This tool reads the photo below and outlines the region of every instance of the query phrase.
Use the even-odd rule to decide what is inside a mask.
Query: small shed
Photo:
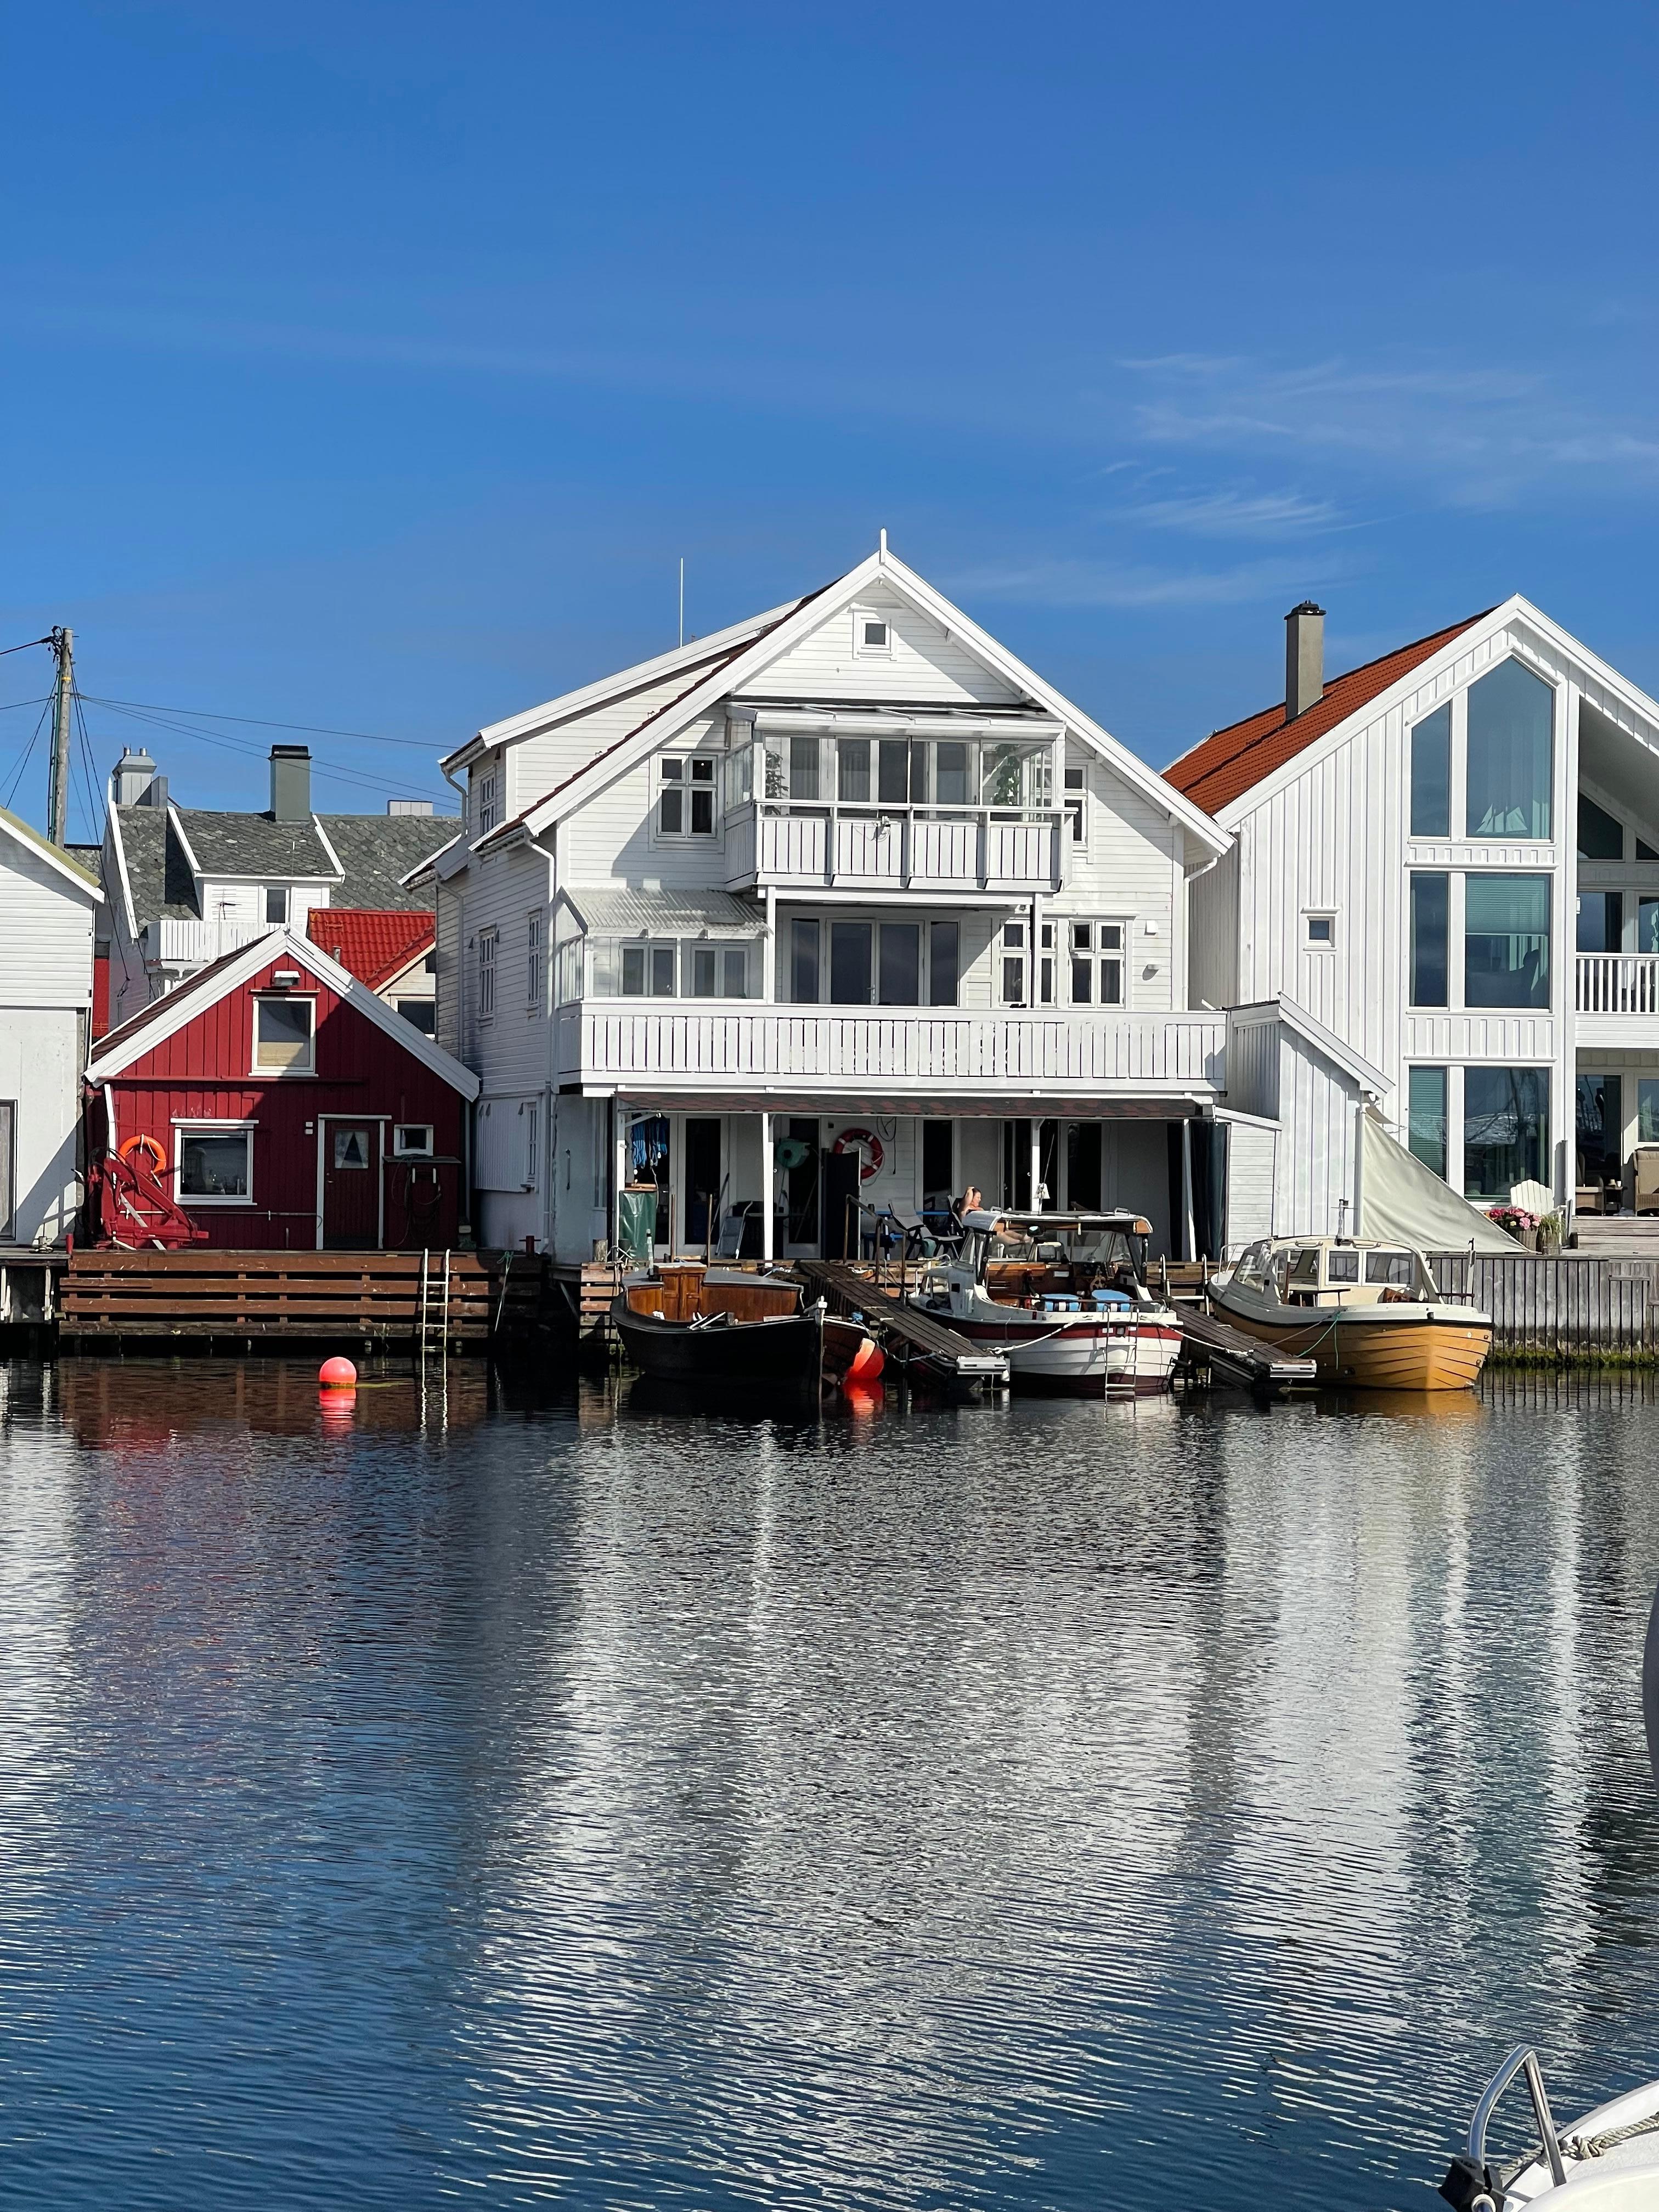
[[[87,1140],[106,1233],[129,1243],[152,1240],[120,1233],[109,1195],[136,1178],[146,1204],[169,1203],[177,1218],[153,1239],[240,1249],[416,1249],[453,1247],[466,1214],[468,1113],[478,1079],[308,939],[279,928],[213,963],[100,1040],[87,1070]]]

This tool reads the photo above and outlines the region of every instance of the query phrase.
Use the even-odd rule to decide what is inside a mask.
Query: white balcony
[[[145,962],[166,968],[197,969],[264,936],[274,925],[231,923],[228,921],[164,918],[147,923],[141,936]]]
[[[1579,1043],[1632,1049],[1659,1048],[1659,954],[1580,953],[1576,956],[1577,1034]]]
[[[1064,812],[1048,809],[1006,810],[987,807],[851,806],[765,801],[727,819],[728,889],[772,886],[787,889],[866,888],[875,890],[1002,891],[1018,895],[1060,887]]]
[[[1127,1101],[1214,1095],[1224,1081],[1225,1016],[1209,1012],[979,1012],[936,1008],[891,1011],[798,1006],[691,1006],[678,1003],[587,1000],[558,1010],[559,1080],[566,1086],[653,1097],[729,1095],[734,1109],[744,1097],[863,1097],[914,1101],[915,1110],[948,1114],[951,1099],[1007,1100],[1014,1109],[1043,1100]]]

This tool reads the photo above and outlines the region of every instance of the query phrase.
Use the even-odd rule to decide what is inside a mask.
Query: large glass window
[[[1659,1142],[1659,1079],[1644,1078],[1638,1080],[1638,1141],[1644,1143]]]
[[[791,931],[791,999],[797,1003],[816,1003],[819,999],[820,925],[816,919],[794,918]]]
[[[837,797],[842,802],[867,803],[871,798],[871,741],[866,738],[842,738],[837,744]]]
[[[921,925],[914,922],[884,922],[880,928],[878,1001],[884,1006],[915,1006],[921,1002]]]
[[[1577,855],[1581,860],[1622,861],[1624,855],[1624,830],[1620,823],[1581,792],[1577,804]]]
[[[1464,1189],[1466,1196],[1488,1204],[1507,1199],[1514,1186],[1525,1181],[1549,1183],[1548,1070],[1542,1068],[1499,1069],[1468,1067],[1464,1073]]]
[[[1448,1165],[1448,1070],[1443,1066],[1412,1066],[1408,1075],[1408,1143],[1411,1152],[1444,1180]]]
[[[1552,836],[1553,690],[1514,659],[1506,660],[1472,686],[1468,695],[1467,785],[1467,829],[1470,837],[1547,839]]]
[[[964,741],[944,741],[935,747],[936,799],[942,805],[964,805],[970,802],[971,794],[969,787],[969,746]]]
[[[1659,898],[1643,896],[1638,899],[1636,951],[1648,954],[1659,953]]]
[[[1582,952],[1617,952],[1622,949],[1623,896],[1620,891],[1580,893],[1577,902],[1577,950]]]
[[[1580,1074],[1577,1077],[1575,1109],[1577,1186],[1595,1188],[1605,1201],[1609,1187],[1622,1186],[1623,1122],[1622,1078],[1616,1074]]]
[[[1410,1002],[1413,1006],[1445,1007],[1449,1003],[1449,877],[1444,873],[1413,873],[1411,877],[1410,961]]]
[[[788,795],[791,799],[815,801],[819,798],[819,740],[816,736],[794,734],[789,738],[788,757]]]
[[[957,1004],[960,957],[960,925],[954,921],[934,921],[929,927],[929,1002],[935,1006],[954,1006]]]
[[[1410,834],[1414,837],[1440,837],[1450,835],[1450,787],[1451,709],[1449,702],[1413,726],[1411,748]]]
[[[226,1132],[184,1130],[179,1133],[179,1196],[183,1199],[246,1200],[251,1194],[251,1160],[252,1133],[251,1129]]]
[[[830,1002],[845,1005],[869,1005],[872,997],[872,925],[867,922],[833,921],[830,926]]]
[[[1465,879],[1465,955],[1463,1004],[1471,1007],[1497,1006],[1547,1009],[1550,1002],[1550,879],[1547,876],[1469,875]]]

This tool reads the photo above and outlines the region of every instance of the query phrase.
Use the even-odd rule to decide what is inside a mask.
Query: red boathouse
[[[467,1115],[478,1079],[310,940],[278,929],[200,971],[97,1042],[85,1077],[88,1203],[98,1241],[132,1246],[202,1244],[231,1249],[416,1249],[453,1247],[466,1212]]]

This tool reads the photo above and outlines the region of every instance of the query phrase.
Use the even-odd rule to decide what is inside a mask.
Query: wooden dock
[[[76,1249],[60,1284],[60,1340],[67,1348],[131,1342],[152,1349],[161,1340],[186,1340],[198,1351],[218,1341],[238,1348],[284,1342],[455,1351],[477,1350],[511,1328],[533,1325],[541,1315],[544,1268],[538,1256],[511,1253],[228,1251],[196,1248],[182,1251]]]
[[[818,1288],[833,1310],[843,1315],[862,1314],[887,1358],[902,1371],[924,1371],[957,1389],[972,1391],[1007,1387],[1010,1366],[1006,1353],[975,1345],[945,1324],[890,1295],[855,1264],[841,1261],[798,1260],[790,1263],[793,1271]]]
[[[1183,1336],[1183,1359],[1193,1366],[1204,1366],[1264,1398],[1277,1398],[1289,1390],[1315,1388],[1318,1376],[1315,1359],[1285,1353],[1222,1321],[1205,1304],[1187,1297],[1172,1297],[1171,1303],[1181,1321]]]

